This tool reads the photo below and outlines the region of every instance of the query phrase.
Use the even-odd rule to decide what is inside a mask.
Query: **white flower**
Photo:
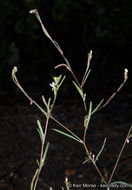
[[[49,84],[53,89],[56,85],[55,82],[51,82],[53,83]]]

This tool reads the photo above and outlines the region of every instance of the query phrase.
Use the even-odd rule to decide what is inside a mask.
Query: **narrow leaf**
[[[43,107],[40,107],[34,100],[33,102],[39,109],[47,118],[47,113],[41,108]]]
[[[48,100],[47,108],[48,112],[50,111],[50,107],[51,99],[50,97]]]
[[[42,98],[43,102],[47,109],[47,104],[46,100],[44,96],[42,96]]]
[[[52,129],[55,131],[61,134],[70,138],[79,142],[80,144],[80,141],[76,138],[73,136],[61,131],[57,129]]]
[[[36,160],[36,161],[39,168],[39,162],[40,161]]]
[[[47,37],[51,39],[51,38],[44,25],[42,22],[37,9],[33,9],[35,10],[30,10],[29,14],[30,13],[32,13],[30,14],[35,13],[36,16],[41,25],[43,31]]]
[[[103,102],[104,100],[103,98],[100,102],[92,112],[92,114],[96,112]]]
[[[103,150],[106,142],[106,138],[105,138],[102,146],[98,154],[97,155],[95,160],[97,161]]]
[[[65,79],[67,77],[65,76],[64,76],[59,84],[59,89]]]
[[[43,135],[44,137],[43,130],[41,124],[39,120],[37,120],[38,128],[37,130],[40,136],[40,138],[43,144]]]
[[[55,44],[59,51],[60,49],[61,53],[63,53],[58,43],[54,40],[54,42]]]
[[[84,96],[83,93],[82,89],[80,89],[80,87],[73,81],[72,81],[74,85],[78,91],[80,95],[82,98],[82,100]]]
[[[71,67],[68,60],[65,58],[65,61],[68,66],[67,69],[70,70],[71,68]]]
[[[58,85],[62,76],[63,75],[61,75],[57,77],[53,77],[55,84],[56,85]]]
[[[109,184],[111,187],[115,185],[116,184],[120,184],[124,187],[128,187],[132,188],[132,184],[129,184],[125,182],[121,181],[117,181],[113,182]],[[116,187],[117,187],[117,186],[116,185]]]
[[[87,117],[86,115],[87,118],[85,127],[87,131],[87,129],[90,121],[92,110],[92,101],[90,101],[89,110]]]
[[[39,134],[42,144],[43,142],[43,136],[40,130],[37,128],[37,130]]]
[[[33,190],[34,181],[38,173],[39,169],[38,168],[35,172],[34,176],[33,176],[31,184],[30,189]]]
[[[82,86],[84,85],[91,71],[91,68],[87,73],[87,74],[84,79]]]
[[[45,27],[40,20],[39,20],[43,31],[48,38],[51,39],[51,37]]]
[[[49,146],[49,142],[48,142],[45,149],[42,160],[42,167],[44,165],[47,154]]]

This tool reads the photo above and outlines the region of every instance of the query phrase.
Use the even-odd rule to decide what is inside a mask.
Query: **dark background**
[[[52,76],[56,74],[54,68],[57,64],[64,63],[64,61],[55,48],[43,33],[40,25],[34,15],[28,14],[31,9],[37,8],[44,24],[52,37],[54,39],[58,42],[69,61],[75,74],[81,79],[86,66],[88,52],[93,49],[93,57],[91,63],[92,72],[89,80],[89,84],[84,87],[86,91],[92,92],[92,96],[98,94],[111,94],[116,89],[123,80],[124,67],[129,69],[129,80],[123,92],[127,98],[131,96],[131,72],[132,30],[132,4],[131,0],[113,0],[109,1],[105,0],[85,0],[81,1],[77,0],[65,0],[54,0],[50,1],[46,0],[27,0],[15,1],[8,0],[0,3],[0,23],[1,27],[0,36],[1,41],[0,46],[0,82],[1,96],[9,93],[13,93],[17,91],[11,79],[11,71],[14,66],[18,66],[18,77],[21,83],[28,89],[35,93],[47,93],[49,86],[48,84],[52,81]],[[66,92],[68,90],[69,80],[72,79],[68,73],[64,68],[58,70],[57,74],[67,74],[68,76],[64,86]]]
[[[84,89],[87,94],[88,99],[87,104],[92,99],[94,107],[104,97],[106,101],[123,81],[124,68],[128,68],[129,72],[128,80],[124,87],[119,94],[105,109],[97,113],[97,116],[93,117],[90,124],[87,142],[91,151],[97,153],[100,148],[105,137],[108,139],[107,144],[99,163],[102,170],[109,169],[108,177],[109,176],[131,124],[132,113],[131,108],[132,99],[131,82],[132,78],[131,73],[132,31],[132,0],[126,0],[49,0],[6,0],[0,2],[0,105],[0,190],[3,183],[16,186],[20,184],[20,190],[29,188],[29,184],[36,168],[36,160],[39,156],[40,152],[40,140],[36,130],[36,120],[39,119],[44,126],[44,118],[35,107],[29,105],[29,102],[14,84],[11,77],[11,73],[14,66],[18,68],[17,76],[20,83],[33,99],[40,103],[42,93],[47,97],[51,96],[51,88],[48,84],[52,82],[52,76],[62,74],[67,76],[60,91],[56,106],[54,112],[55,117],[77,134],[81,136],[82,134],[83,113],[81,103],[81,99],[72,84],[73,79],[70,73],[64,68],[53,69],[55,66],[64,62],[64,61],[49,39],[43,34],[41,27],[37,19],[29,11],[36,8],[37,9],[46,28],[54,40],[58,42],[62,49],[78,79],[81,80],[86,67],[88,51],[93,50],[93,57],[90,65],[92,70]],[[71,173],[69,177],[73,177],[75,181],[82,180],[86,182],[97,183],[99,179],[96,172],[92,166],[87,165],[81,166],[84,160],[86,155],[78,145],[69,139],[53,132],[52,128],[56,128],[55,123],[50,123],[49,128],[48,138],[50,142],[50,148],[45,168],[42,172],[42,177],[39,184],[44,186],[43,181],[57,189],[64,185],[64,178],[69,171]],[[131,170],[132,157],[131,152],[131,144],[126,148],[113,180],[122,180],[131,183],[132,179]],[[79,174],[83,177],[79,179]],[[47,188],[40,188],[45,190]]]

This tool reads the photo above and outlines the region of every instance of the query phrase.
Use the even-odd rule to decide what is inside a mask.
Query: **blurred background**
[[[96,95],[106,93],[110,94],[116,89],[123,80],[124,67],[129,69],[129,80],[123,92],[130,97],[131,95],[131,63],[132,41],[132,4],[131,0],[113,0],[109,1],[105,0],[85,0],[81,1],[77,0],[50,0],[52,1],[44,0],[27,0],[13,1],[9,0],[0,2],[0,23],[1,27],[0,36],[0,91],[1,89],[0,97],[11,92],[11,94],[17,91],[17,90],[11,79],[11,71],[14,66],[18,66],[18,76],[22,84],[35,93],[47,92],[47,88],[52,80],[53,75],[62,73],[68,75],[65,85],[65,91],[67,91],[71,75],[63,68],[57,70],[57,72],[53,69],[57,64],[64,63],[64,61],[61,56],[49,40],[43,33],[40,24],[34,15],[29,14],[30,9],[37,8],[44,24],[53,39],[56,40],[61,47],[70,63],[73,70],[80,80],[85,70],[87,61],[87,54],[91,49],[93,52],[93,57],[91,63],[92,70],[89,83],[85,86],[85,90]]]
[[[54,67],[59,64],[64,63],[64,61],[49,39],[43,34],[40,24],[34,15],[28,12],[33,9],[38,9],[41,18],[47,30],[54,40],[58,42],[79,81],[80,81],[86,68],[88,54],[92,49],[93,55],[90,66],[92,70],[83,90],[87,93],[89,107],[89,100],[93,101],[93,107],[99,103],[102,98],[108,99],[117,89],[124,80],[124,70],[126,67],[129,71],[128,80],[124,87],[107,108],[97,113],[97,115],[91,119],[90,127],[87,140],[88,146],[92,152],[96,154],[99,150],[105,137],[107,138],[107,145],[99,162],[99,166],[106,177],[110,176],[111,171],[123,142],[130,127],[132,120],[132,108],[131,110],[132,98],[131,84],[132,78],[131,70],[132,41],[132,0],[47,0],[6,0],[0,2],[0,164],[0,190],[3,184],[9,184],[8,190],[24,190],[28,188],[32,177],[36,168],[36,160],[39,156],[40,152],[40,140],[36,130],[37,125],[35,120],[39,119],[45,126],[43,115],[33,106],[29,106],[30,103],[15,85],[12,80],[11,73],[14,66],[18,68],[17,76],[20,83],[33,99],[42,104],[41,97],[42,94],[47,97],[51,96],[51,87],[48,85],[53,81],[52,76],[63,74],[67,76],[60,91],[58,99],[53,113],[57,119],[67,126],[74,132],[82,138],[83,128],[84,111],[81,105],[82,101],[72,83],[73,78],[69,72],[63,67],[59,68],[55,70]],[[57,127],[52,121],[49,127],[48,139],[50,142],[50,148],[45,168],[40,179],[40,186],[43,186],[37,190],[46,190],[46,183],[57,189],[64,185],[64,179],[67,175],[70,180],[80,183],[84,182],[96,183],[100,183],[100,179],[91,164],[82,165],[86,156],[85,151],[71,140],[64,137],[53,132],[52,128]],[[121,161],[114,177],[114,180],[122,180],[131,183],[132,179],[132,157],[130,143],[125,150]]]

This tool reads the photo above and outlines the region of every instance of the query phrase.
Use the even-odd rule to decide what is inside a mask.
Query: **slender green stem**
[[[51,113],[52,111],[52,110],[55,104],[57,96],[57,92],[56,90],[56,95],[54,95],[53,103],[52,104],[50,110]]]
[[[86,141],[86,127],[84,130],[83,141],[84,145]]]
[[[109,180],[108,184],[109,182],[110,184],[112,179],[116,169],[121,156],[125,146],[127,142],[128,137],[132,129],[132,125],[129,130],[126,138],[121,149],[115,164],[109,179]]]
[[[40,174],[42,167],[42,159],[44,151],[44,147],[46,138],[47,131],[49,119],[49,117],[47,117],[45,126],[45,130],[43,138],[43,141],[41,147],[40,159],[38,171],[35,181],[33,188],[33,190],[35,190],[37,185]]]
[[[51,115],[50,117],[53,121],[54,119],[54,121],[65,129],[78,139],[80,142],[81,143],[82,143],[89,158],[92,162],[94,166],[101,178],[104,183],[107,184],[107,182],[105,180],[98,167],[96,164],[96,162],[95,162],[87,148],[87,147],[84,141],[83,141],[71,131],[61,123],[53,117]]]
[[[92,162],[93,164],[96,169],[96,170],[100,176],[102,180],[106,185],[107,183],[100,171],[97,165],[96,166],[96,162],[95,162],[87,148],[86,144],[83,142],[83,145],[87,154],[89,158]]]
[[[80,143],[84,144],[83,143],[83,141],[76,135],[70,130],[56,119],[52,116],[50,116],[50,118],[62,127],[66,130],[76,138],[80,141]]]
[[[83,86],[85,78],[88,72],[90,64],[90,61],[92,57],[92,52],[91,50],[89,54],[88,52],[88,58],[87,65],[83,78],[82,77],[81,88]]]
[[[129,70],[125,69],[124,76],[124,80],[118,88],[109,98],[106,102],[107,103],[105,103],[100,107],[99,107],[97,111],[99,111],[101,109],[106,107],[111,101],[120,91],[124,86],[128,78],[128,71]]]

